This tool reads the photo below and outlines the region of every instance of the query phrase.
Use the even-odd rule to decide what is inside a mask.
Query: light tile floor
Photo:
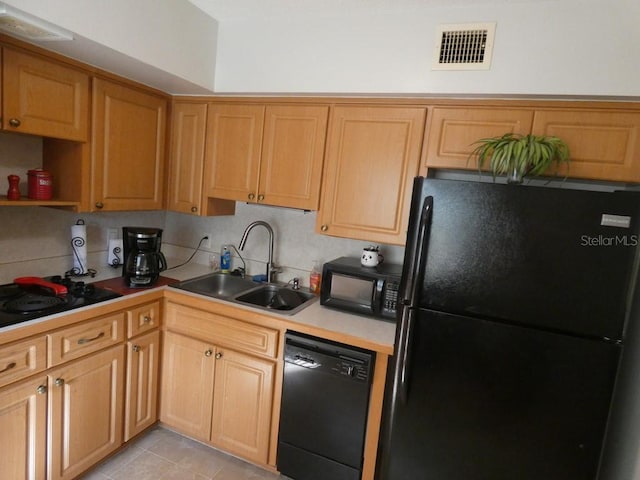
[[[267,471],[161,427],[156,427],[137,439],[130,445],[80,478],[84,480],[127,480],[131,479],[142,480],[292,480],[284,476]]]

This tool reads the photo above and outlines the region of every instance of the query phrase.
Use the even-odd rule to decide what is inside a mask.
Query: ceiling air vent
[[[436,34],[436,49],[433,70],[485,70],[490,68],[492,50],[495,33],[496,23],[476,23],[472,24],[455,24],[439,25]]]

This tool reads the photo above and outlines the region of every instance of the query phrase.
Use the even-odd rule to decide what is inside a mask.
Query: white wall
[[[473,5],[439,9],[396,7],[389,11],[377,10],[356,15],[304,16],[281,18],[231,19],[220,22],[216,81],[216,92],[392,93],[591,95],[640,96],[640,3],[636,0],[553,0],[533,1],[525,0],[516,2],[483,2]],[[488,71],[447,72],[431,70],[436,26],[442,23],[462,23],[496,21],[497,26],[492,68]]]
[[[214,87],[218,23],[186,0],[4,0],[8,5],[77,34],[78,38],[72,42],[47,42],[40,45],[86,62],[163,89],[170,93],[208,93]],[[169,74],[163,79],[165,71]]]

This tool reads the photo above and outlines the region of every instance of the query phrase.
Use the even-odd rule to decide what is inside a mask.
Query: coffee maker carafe
[[[160,272],[167,268],[166,260],[163,254],[160,250],[161,245],[162,229],[142,227],[123,227],[123,248],[124,260],[122,274],[125,280],[126,285],[130,287],[149,287],[153,286],[159,277]]]

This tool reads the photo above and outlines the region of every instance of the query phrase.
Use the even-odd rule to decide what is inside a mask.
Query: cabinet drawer
[[[145,332],[149,331],[158,327],[160,318],[160,301],[149,303],[136,308],[132,309],[127,312],[127,323],[128,327],[127,334],[127,338],[131,338]]]
[[[42,371],[46,369],[46,340],[44,336],[31,339],[10,344],[0,347],[0,387]]]
[[[237,350],[275,358],[277,352],[278,342],[278,331],[200,310],[169,303],[167,307],[166,316],[167,327],[172,330],[202,339],[211,341],[217,345],[231,347]]]
[[[124,341],[124,328],[126,311],[117,313],[48,334],[49,345],[48,358],[49,367],[69,361],[99,350],[111,345]]]

